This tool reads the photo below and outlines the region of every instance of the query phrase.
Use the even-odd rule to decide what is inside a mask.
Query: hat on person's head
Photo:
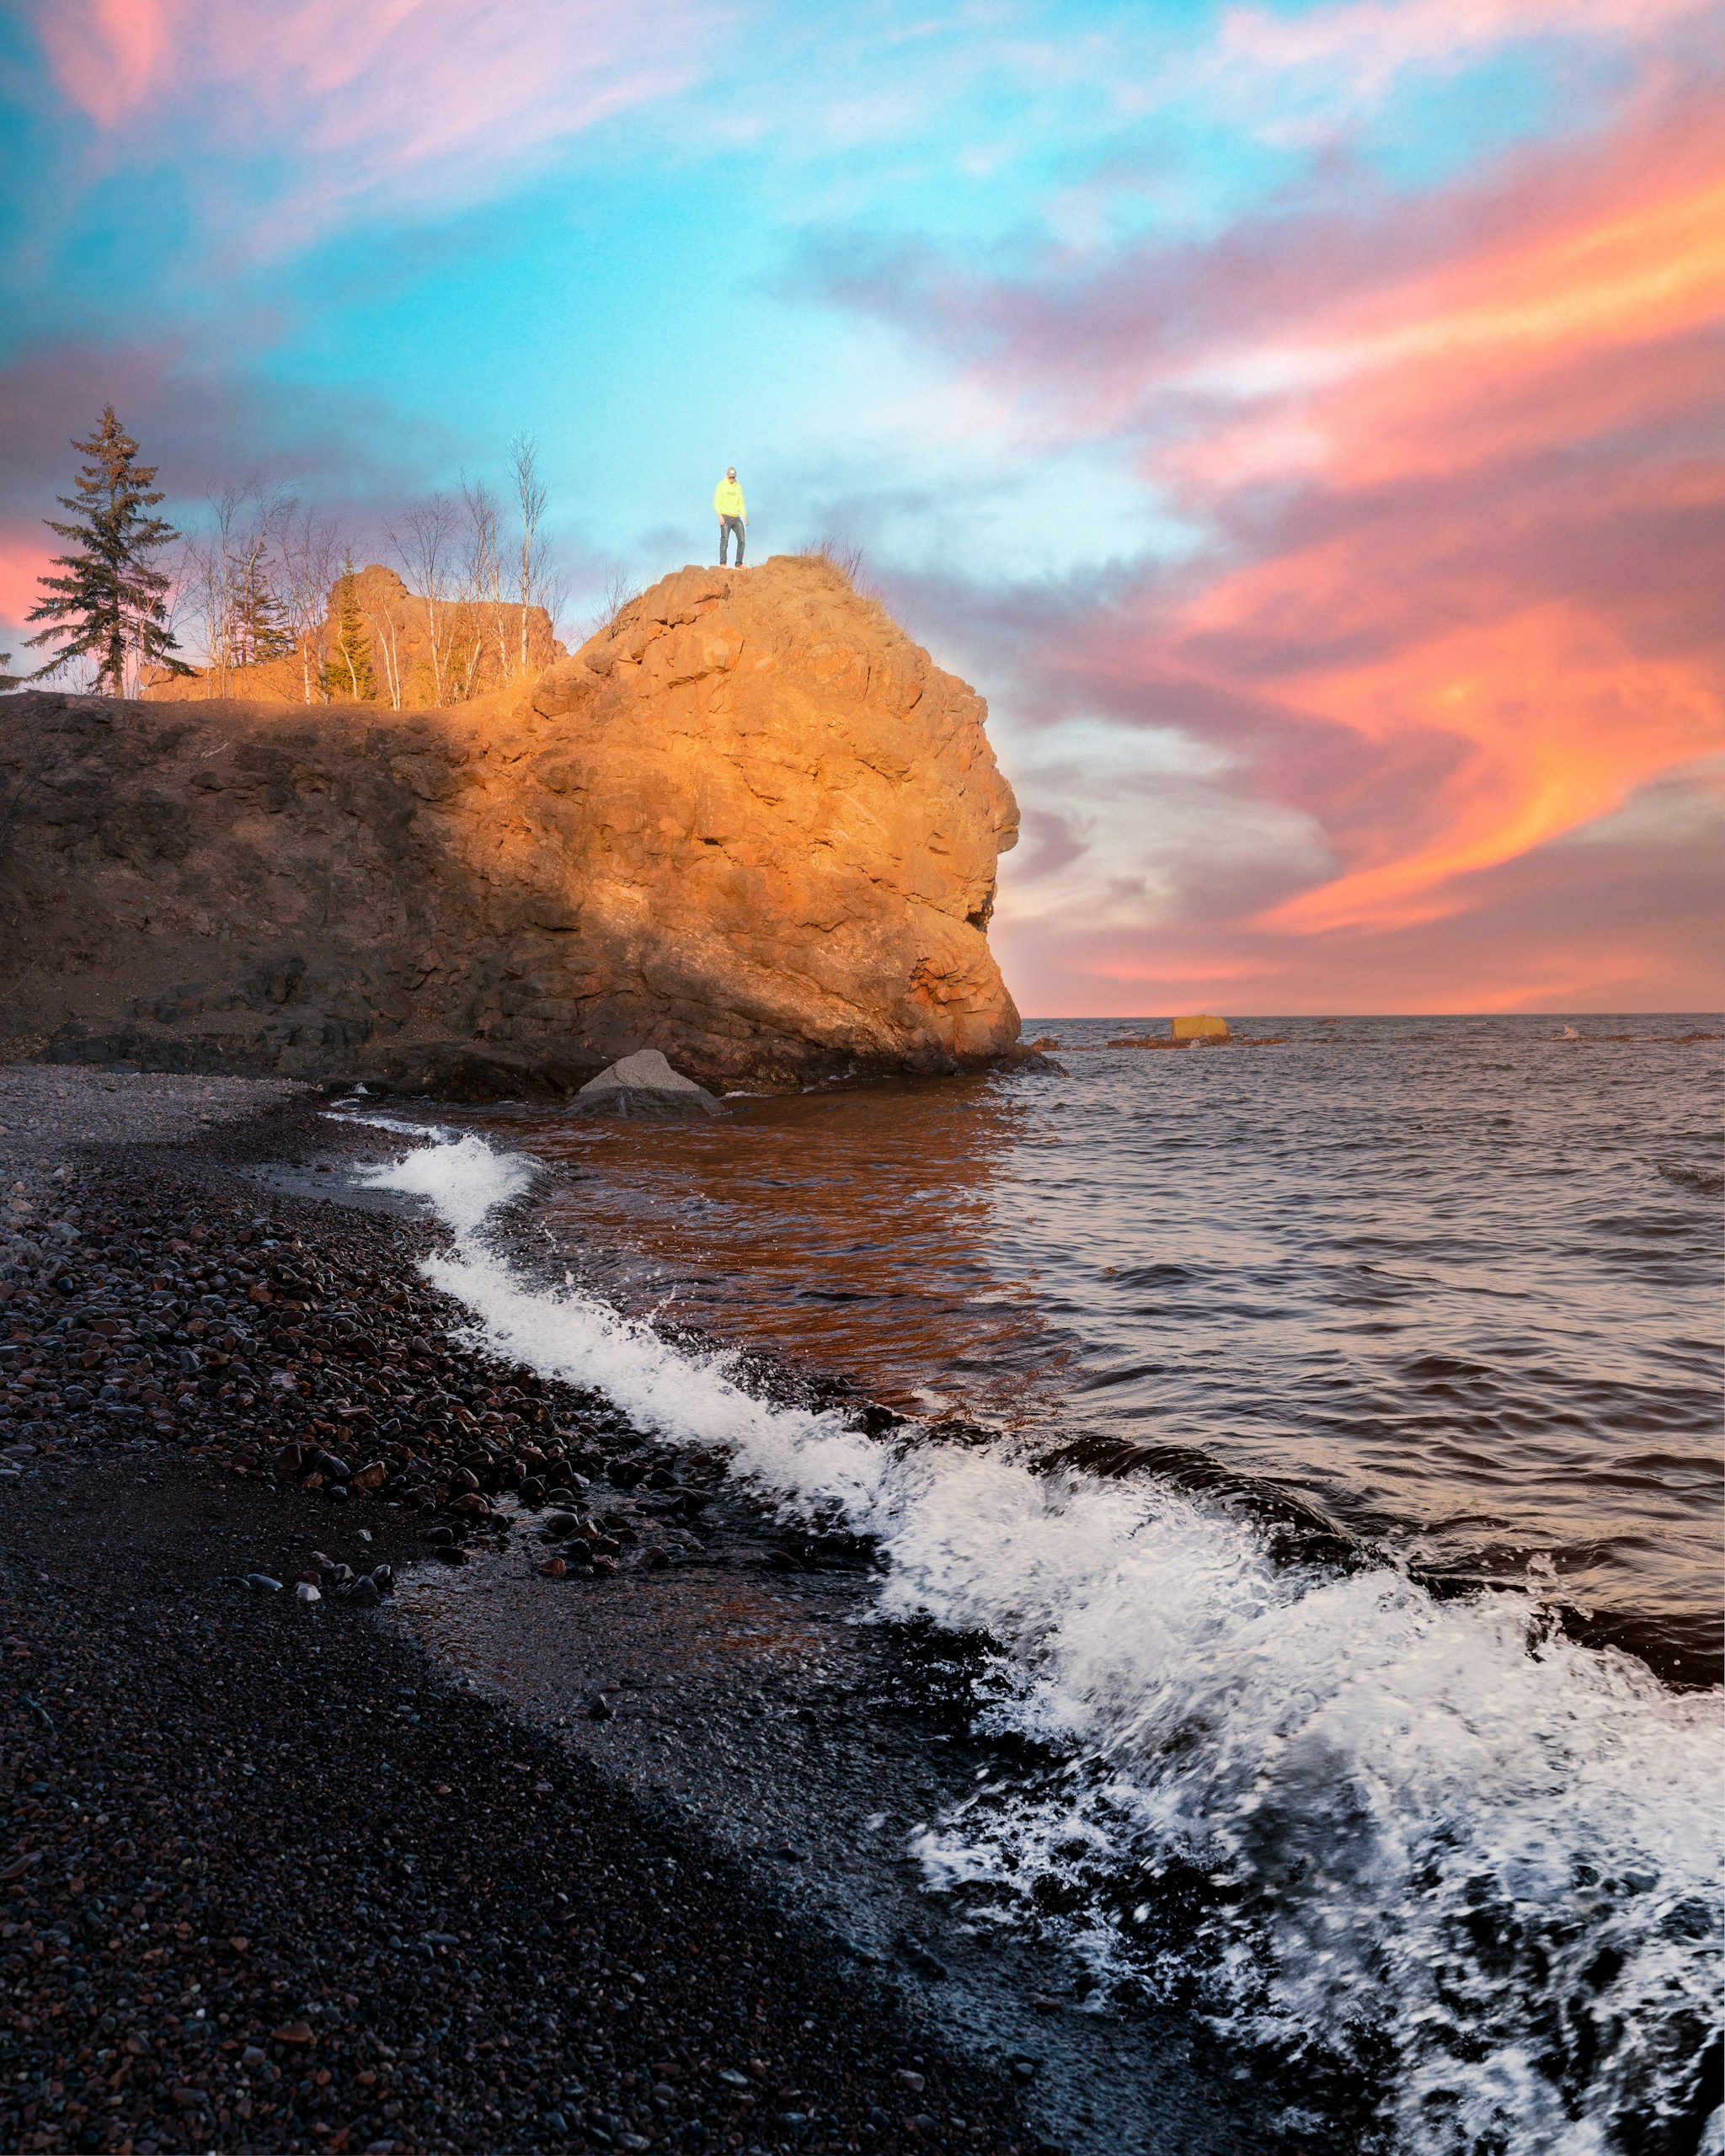
[[[733,467],[727,469],[726,477],[729,479],[734,479],[736,476],[736,468]]]

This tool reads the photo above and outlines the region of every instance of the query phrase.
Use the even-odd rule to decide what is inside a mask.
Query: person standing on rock
[[[729,542],[733,533],[735,536],[737,567],[743,567],[747,515],[743,491],[737,481],[735,467],[729,467],[715,490],[713,506],[718,520],[720,537],[719,566],[726,566]]]

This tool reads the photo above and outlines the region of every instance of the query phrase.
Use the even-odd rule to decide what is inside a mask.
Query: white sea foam
[[[747,1392],[724,1354],[692,1353],[583,1294],[531,1289],[486,1246],[484,1218],[531,1181],[531,1166],[470,1137],[415,1150],[371,1180],[430,1198],[457,1234],[458,1251],[428,1268],[510,1358],[600,1390],[665,1441],[724,1448],[735,1470],[789,1508],[836,1508],[890,1553],[883,1609],[992,1636],[1004,1649],[996,1720],[1053,1747],[1068,1769],[1035,1793],[995,1788],[923,1834],[918,1845],[931,1884],[990,1898],[1008,1917],[1050,1877],[1087,1889],[1071,1935],[1103,1972],[1134,1967],[1134,1927],[1116,1913],[1178,1865],[1229,1882],[1210,1924],[1211,1995],[1238,2030],[1346,2058],[1365,2036],[1393,2057],[1386,2122],[1399,2148],[1428,2156],[1494,2149],[1607,2156],[1625,2120],[1652,2121],[1684,2102],[1714,2003],[1720,1871],[1719,1695],[1674,1696],[1628,1657],[1531,1636],[1527,1598],[1441,1602],[1392,1571],[1337,1574],[1274,1564],[1250,1523],[1153,1482],[1033,1472],[1012,1450],[889,1447],[846,1427],[839,1416],[769,1404]],[[1701,2147],[1725,2147],[1717,2115]]]

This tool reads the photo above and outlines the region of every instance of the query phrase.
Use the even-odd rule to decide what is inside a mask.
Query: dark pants
[[[734,534],[736,543],[736,565],[740,568],[744,564],[745,531],[742,520],[739,516],[729,515],[720,518],[720,547],[719,566],[727,565],[727,551],[730,536]]]

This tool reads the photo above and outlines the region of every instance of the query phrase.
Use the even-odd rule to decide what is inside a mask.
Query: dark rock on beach
[[[675,1070],[660,1050],[646,1049],[619,1059],[580,1088],[571,1105],[570,1113],[639,1118],[676,1118],[722,1115],[726,1111],[714,1096]]]

